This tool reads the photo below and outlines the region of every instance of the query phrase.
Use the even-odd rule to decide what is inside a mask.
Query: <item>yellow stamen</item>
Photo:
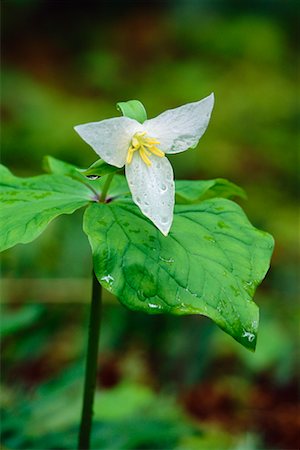
[[[140,155],[142,159],[145,163],[147,166],[151,166],[151,162],[146,153],[146,150],[143,148],[141,148],[139,152]]]
[[[151,166],[151,161],[149,157],[153,154],[160,157],[164,157],[164,152],[155,146],[160,144],[159,141],[146,135],[146,132],[137,132],[133,137],[127,154],[126,163],[131,164],[134,152],[138,151],[140,156],[143,161],[147,166]]]
[[[131,146],[128,151],[127,156],[126,163],[129,164],[131,163],[133,156],[133,151]]]
[[[164,155],[164,153],[156,147],[154,145],[151,149],[152,153],[160,157],[163,157]]]
[[[158,140],[150,138],[147,138],[147,142],[152,145],[153,144],[160,144],[160,142]]]
[[[140,144],[138,140],[139,139],[137,139],[134,137],[133,136],[132,143],[133,148],[134,147],[138,147]]]
[[[151,154],[151,150],[150,152],[148,149],[146,149],[144,145],[141,145],[141,150],[148,156],[152,155]]]

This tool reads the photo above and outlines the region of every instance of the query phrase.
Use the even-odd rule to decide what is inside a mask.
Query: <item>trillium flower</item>
[[[102,159],[109,164],[120,168],[125,166],[125,173],[133,199],[144,215],[150,219],[163,234],[167,235],[172,224],[175,199],[175,192],[174,177],[172,167],[165,155],[179,153],[191,148],[195,147],[207,128],[214,103],[214,95],[212,94],[200,101],[191,103],[166,111],[154,118],[141,123],[128,117],[120,117],[79,125],[74,128],[81,138],[87,142]]]

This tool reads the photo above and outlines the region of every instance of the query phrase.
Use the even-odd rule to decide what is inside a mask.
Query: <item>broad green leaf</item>
[[[245,347],[255,350],[258,321],[258,308],[252,300],[256,287],[263,279],[268,269],[273,247],[273,240],[271,236],[253,227],[240,207],[227,199],[216,198],[207,200],[198,205],[180,205],[176,207],[174,221],[169,236],[165,237],[142,215],[137,207],[129,202],[114,202],[107,204],[94,204],[88,207],[84,216],[84,230],[88,236],[93,252],[95,271],[100,283],[119,298],[122,303],[133,310],[139,310],[149,313],[201,314],[210,318]]]
[[[129,100],[131,101],[117,103],[116,107],[123,115],[123,116],[137,120],[138,122],[143,123],[146,119],[147,121],[147,114],[144,106],[140,101],[136,100]]]
[[[31,241],[40,235],[50,221],[62,214],[69,214],[92,201],[98,200],[97,192],[93,191],[88,185],[66,176],[47,174],[30,178],[19,178],[15,176],[4,166],[0,166],[0,191],[1,207],[0,218],[1,222],[0,241],[0,251],[4,250],[18,243],[26,243]]]
[[[81,173],[85,176],[93,176],[91,175],[101,176],[101,177],[108,174],[114,173],[120,170],[120,169],[114,166],[111,166],[101,159],[99,159],[94,163],[87,169],[81,170]]]
[[[176,190],[176,204],[189,204],[198,203],[202,201],[207,199],[216,197],[227,198],[237,197],[246,198],[246,194],[244,190],[235,184],[225,179],[219,178],[218,179],[208,180],[195,181],[183,180],[179,180],[175,182]]]

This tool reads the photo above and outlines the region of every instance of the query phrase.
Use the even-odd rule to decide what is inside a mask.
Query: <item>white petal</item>
[[[74,128],[84,141],[88,143],[101,158],[106,162],[117,167],[123,167],[125,164],[127,153],[133,135],[143,127],[136,120],[124,117],[118,117],[105,120],[98,122],[93,122],[76,126]]]
[[[135,152],[132,162],[125,165],[125,172],[132,195],[134,201],[145,216],[149,218],[164,235],[168,234],[173,221],[174,199],[175,195],[174,178],[172,167],[166,156],[162,158],[151,154],[151,159],[152,165],[148,166],[144,163],[138,153],[139,152]]]
[[[143,125],[149,136],[156,138],[160,143],[159,148],[166,153],[178,153],[187,150],[188,148],[195,147],[207,128],[214,103],[214,93],[200,101],[187,104],[177,108],[166,111],[155,118],[145,121]]]

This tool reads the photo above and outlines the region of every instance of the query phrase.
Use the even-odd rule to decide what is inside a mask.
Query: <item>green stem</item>
[[[101,195],[99,199],[99,202],[104,203],[106,198],[107,193],[110,186],[112,180],[115,174],[113,173],[108,175],[107,176],[107,177],[102,190]]]
[[[90,311],[89,326],[88,341],[85,376],[83,403],[82,411],[78,445],[78,449],[82,450],[86,450],[90,449],[90,437],[92,425],[93,407],[94,395],[96,384],[98,351],[100,330],[102,294],[101,286],[96,277],[95,273],[93,271],[92,294],[92,299]]]
[[[102,289],[93,270],[92,295],[92,299],[90,311],[89,326],[88,341],[86,363],[84,389],[83,402],[80,427],[79,433],[78,448],[80,450],[90,450],[90,438],[92,426],[93,408],[94,396],[96,384],[97,370],[97,362],[99,342],[101,317]],[[99,202],[104,203],[114,174],[114,173],[107,175],[99,200]]]

